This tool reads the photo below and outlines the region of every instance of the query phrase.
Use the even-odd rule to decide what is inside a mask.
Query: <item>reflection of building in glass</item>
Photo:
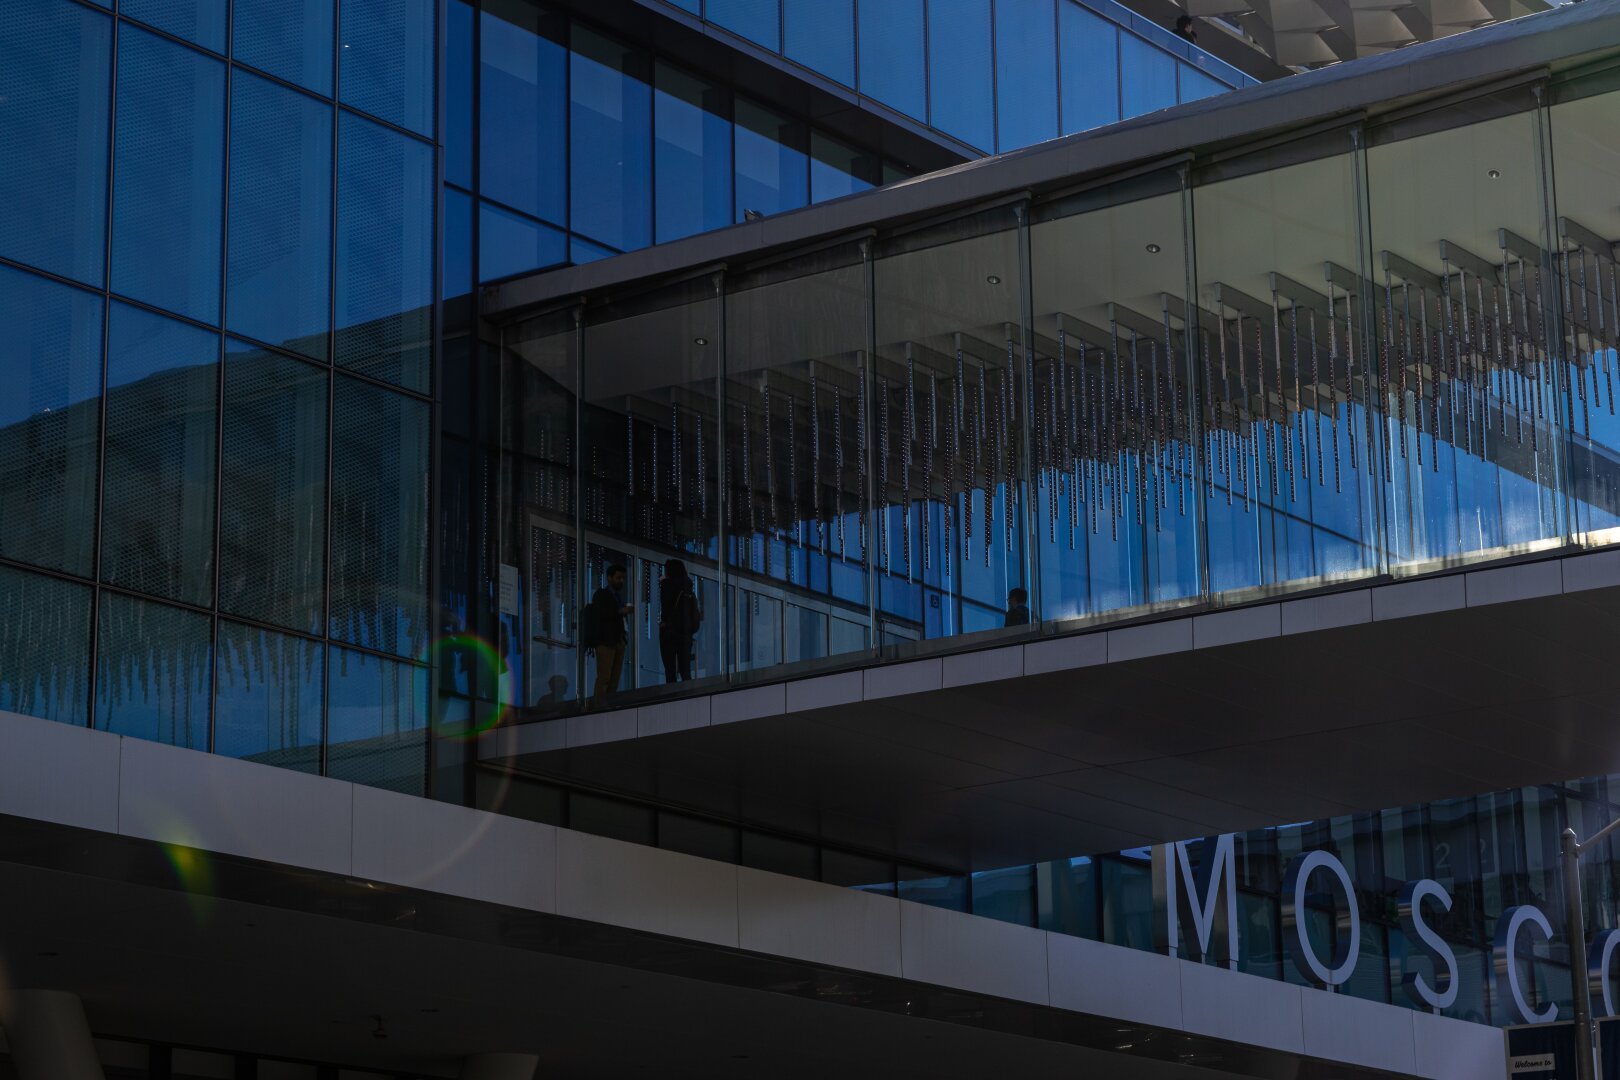
[[[1508,1012],[1485,951],[1514,904],[1558,910],[1550,853],[1566,821],[1588,831],[1608,815],[1607,772],[1615,746],[1574,720],[1545,757],[1518,743],[1492,761],[1462,720],[1447,731],[1469,754],[1426,772],[1392,752],[1382,784],[1334,726],[1372,697],[1416,735],[1446,705],[1609,711],[1607,675],[1571,660],[1610,643],[1601,558],[1620,521],[1612,376],[1620,327],[1613,0],[1284,81],[1284,47],[1201,22],[1203,50],[1166,30],[1182,7],[1100,0],[209,0],[10,0],[0,7],[0,687],[0,1072],[49,1076],[257,1077],[620,1075],[840,1075],[889,1059],[919,1073],[1037,1071],[1153,1077],[1194,1064],[1218,1076],[1469,1076]],[[1199,872],[1233,849],[1243,978],[1165,951],[1151,853],[1210,832],[1237,838],[1180,849]],[[1404,1008],[1401,976],[1434,967],[1398,917],[1402,884],[1426,877],[1447,891],[1460,994],[1436,1016]],[[1235,655],[1228,616],[1307,635],[1352,623],[1287,628],[1280,605],[1327,598],[1369,610],[1327,662],[1297,642]],[[1269,1039],[1197,1019],[1230,998],[1253,1013],[1383,1025],[1364,1047]],[[1293,924],[1326,943],[1354,911],[1364,951],[1341,995],[1301,993]],[[1355,895],[1307,879],[1297,905],[1282,885],[1292,856],[1332,850]],[[1538,1005],[1568,995],[1569,947],[1517,960]],[[1372,594],[1409,585],[1462,599],[1390,627]],[[585,648],[586,606],[616,565],[627,575],[611,606],[607,639]],[[1333,785],[1277,777],[1298,758],[1351,772]],[[1594,926],[1615,912],[1607,862],[1591,868]],[[1338,56],[1372,47],[1361,25],[1319,33]],[[1377,1056],[1427,1034],[1443,1066]],[[1177,986],[1124,1004],[1094,986]]]

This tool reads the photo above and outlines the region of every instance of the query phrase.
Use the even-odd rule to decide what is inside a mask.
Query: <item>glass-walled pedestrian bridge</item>
[[[490,287],[485,338],[500,351],[498,549],[508,674],[485,690],[535,718],[643,698],[1075,630],[1613,541],[1620,522],[1620,425],[1615,404],[1620,330],[1620,70],[1612,66],[1620,8],[1594,1],[1378,58],[1238,92],[822,206],[621,258]],[[614,563],[626,566],[629,652],[616,697],[582,702],[596,681],[593,654],[579,647],[579,612]],[[665,688],[657,585],[669,558],[685,561],[704,614],[694,640],[694,684]],[[1018,589],[1028,596],[1029,623],[1008,602]]]

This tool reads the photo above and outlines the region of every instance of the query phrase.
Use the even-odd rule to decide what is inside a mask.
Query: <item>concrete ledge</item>
[[[1304,1053],[1301,995],[1318,991],[1208,965],[1181,962],[1181,1001],[1184,1030],[1296,1053]]]
[[[1174,1029],[1182,1028],[1181,977],[1179,960],[1158,954],[1142,953],[1128,964],[1118,963],[1113,953],[1115,946],[1058,933],[1047,934],[1050,1005],[1054,1007]],[[1097,971],[1107,969],[1110,975],[1105,979],[1096,978]]]
[[[1174,652],[1190,650],[1193,646],[1192,618],[1181,617],[1108,631],[1108,659],[1110,663],[1126,661]]]
[[[943,656],[942,686],[946,688],[1016,678],[1024,675],[1024,647],[1015,645],[994,649],[976,651],[969,653]]]
[[[1105,630],[1029,643],[1024,646],[1023,666],[1025,675],[1041,674],[1107,663],[1109,659],[1108,634]]]
[[[1281,630],[1283,634],[1305,633],[1367,623],[1373,620],[1371,590],[1364,588],[1359,588],[1343,592],[1287,601],[1280,604]]]
[[[1415,1012],[1338,994],[1307,990],[1300,995],[1303,1042],[1305,1054],[1410,1075],[1417,1069],[1411,1018]]]
[[[1568,593],[1616,586],[1620,586],[1620,549],[1567,557],[1561,560],[1563,590]]]
[[[940,658],[930,658],[904,663],[878,665],[864,669],[863,697],[867,700],[938,690],[942,688],[942,662]]]
[[[1455,574],[1440,577],[1420,579],[1375,587],[1371,590],[1373,621],[1379,621],[1416,616],[1466,607],[1467,599],[1464,575]]]
[[[1558,594],[1563,591],[1563,574],[1560,560],[1527,563],[1468,572],[1465,576],[1466,598],[1469,606],[1508,602]]]
[[[353,800],[351,783],[132,738],[108,736],[120,742],[119,798],[119,832],[127,836],[342,874],[350,873]],[[58,781],[76,787],[68,773]]]
[[[737,867],[568,830],[558,830],[556,854],[556,913],[563,916],[738,948]]]
[[[786,710],[786,684],[778,683],[735,690],[714,695],[711,708],[710,725],[717,725],[783,714]]]
[[[786,709],[790,712],[850,704],[860,701],[863,695],[863,672],[859,670],[840,673],[793,681],[786,684]]]
[[[70,826],[115,833],[119,827],[120,738],[103,732],[42,719],[11,714],[0,714],[6,752],[0,755],[0,814],[13,814]],[[77,783],[62,783],[63,777],[74,777]]]
[[[570,748],[633,738],[638,734],[637,708],[627,708],[618,710],[572,716],[565,720],[565,744]]]
[[[712,696],[707,694],[640,706],[636,711],[636,735],[641,737],[709,726]]]
[[[908,979],[1040,1004],[1049,1003],[1046,932],[1032,928],[1001,922],[915,903],[902,903],[900,917],[902,974]]]
[[[1280,606],[1275,603],[1195,616],[1193,620],[1193,648],[1206,648],[1280,636],[1282,631]]]
[[[751,951],[787,956],[853,970],[862,970],[897,977],[901,975],[900,901],[896,899],[747,868],[737,868],[738,939],[740,947]]]

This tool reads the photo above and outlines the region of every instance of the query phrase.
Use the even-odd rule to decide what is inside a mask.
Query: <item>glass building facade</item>
[[[509,644],[507,702],[543,715],[571,707],[595,680],[592,659],[576,642],[577,614],[614,563],[626,566],[635,613],[621,690],[661,687],[659,584],[667,560],[684,561],[705,617],[693,641],[695,681],[711,687],[1086,626],[1616,539],[1614,352],[1617,212],[1603,192],[1620,167],[1620,94],[1599,78],[1524,86],[1411,116],[1356,123],[1053,197],[1010,202],[921,227],[887,230],[663,285],[636,285],[504,326],[484,406],[503,415],[491,528],[510,582],[494,633]]]
[[[1002,152],[1252,83],[1256,80],[1112,0],[887,0],[863,5],[851,0],[663,0],[670,5],[916,121],[921,122],[981,152]]]

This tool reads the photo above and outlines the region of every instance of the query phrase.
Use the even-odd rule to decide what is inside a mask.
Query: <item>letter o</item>
[[[1297,971],[1307,980],[1318,986],[1334,986],[1343,984],[1352,976],[1359,957],[1361,930],[1360,917],[1355,892],[1347,870],[1337,857],[1325,850],[1317,850],[1296,855],[1289,863],[1282,888],[1282,919],[1285,936],[1292,932],[1291,955]],[[1336,965],[1330,969],[1317,956],[1309,941],[1303,915],[1310,876],[1319,869],[1328,870],[1337,880],[1346,898],[1346,915],[1340,919],[1337,929],[1347,922],[1349,934],[1342,961],[1335,946],[1333,959]]]
[[[1602,1003],[1601,1017],[1615,1017],[1616,1007],[1611,988],[1610,972],[1613,953],[1620,944],[1620,931],[1611,929],[1602,931],[1595,936],[1588,949],[1588,974],[1591,996]]]

